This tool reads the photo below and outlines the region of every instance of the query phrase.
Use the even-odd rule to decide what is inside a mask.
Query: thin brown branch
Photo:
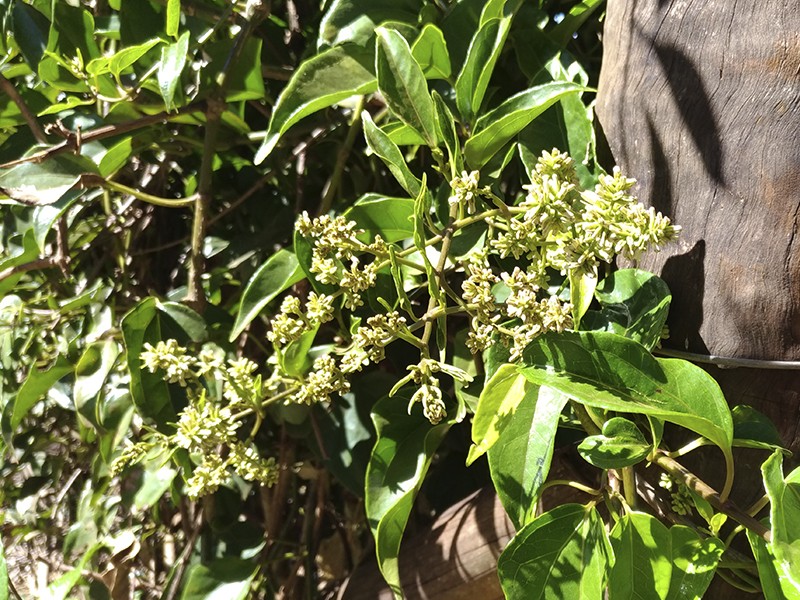
[[[169,583],[169,586],[162,597],[163,600],[174,600],[180,588],[180,584],[190,559],[198,537],[203,527],[203,521],[204,515],[202,510],[196,510],[195,519],[192,524],[191,531],[188,537],[185,545],[176,561],[173,575]]]
[[[48,144],[47,138],[35,115],[30,109],[13,84],[0,73],[0,89],[5,92],[18,107],[23,118],[37,141],[42,144]]]
[[[0,282],[14,275],[24,273],[29,271],[53,268],[59,267],[59,261],[54,257],[47,257],[7,268],[0,272]]]
[[[177,117],[202,110],[206,102],[194,102],[171,113],[166,111],[153,115],[146,116],[127,122],[102,126],[85,132],[81,132],[79,138],[77,133],[68,134],[68,138],[62,142],[40,152],[5,163],[0,164],[0,169],[9,168],[21,164],[29,162],[39,163],[53,156],[66,152],[79,150],[79,145],[128,133],[154,124],[165,123]]]
[[[766,541],[771,543],[772,535],[770,529],[729,500],[724,500],[720,494],[682,465],[662,452],[657,450],[651,460],[678,481],[684,484],[711,504],[714,508],[733,519],[746,528],[754,532]]]

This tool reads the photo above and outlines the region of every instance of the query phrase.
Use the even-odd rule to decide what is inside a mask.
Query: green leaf
[[[423,3],[419,0],[334,0],[320,22],[319,31],[319,37],[320,45],[338,46],[345,43],[354,43],[364,47],[374,37],[377,26],[386,21],[395,21],[403,23],[416,24],[418,19],[418,15]]]
[[[14,2],[12,15],[15,41],[19,47],[24,59],[35,73],[46,49],[50,26],[50,21],[40,12],[31,6],[23,2]]]
[[[126,164],[133,151],[132,137],[126,137],[115,144],[105,153],[98,166],[100,175],[105,178],[109,177],[115,173]]]
[[[463,159],[460,148],[460,142],[458,136],[455,120],[449,108],[439,93],[434,90],[432,96],[436,113],[436,118],[439,136],[443,140],[449,155],[448,159],[451,166],[451,171],[450,175],[454,177],[463,170]]]
[[[164,324],[166,330],[172,323],[179,329],[173,337],[186,336],[193,342],[198,343],[205,342],[208,338],[208,333],[205,321],[196,311],[183,304],[175,302],[162,302],[156,299],[156,306],[162,319],[166,318]],[[184,341],[179,339],[180,342]]]
[[[93,162],[82,156],[66,154],[59,154],[41,162],[30,161],[15,166],[7,170],[0,172],[0,188],[6,195],[21,202],[37,204],[53,204],[76,185],[84,174],[98,172]]]
[[[450,58],[442,31],[432,23],[428,23],[423,28],[419,36],[412,45],[411,50],[413,56],[422,69],[423,73],[427,79],[449,79],[451,72]]]
[[[160,452],[154,458],[145,462],[146,465],[132,499],[131,506],[133,513],[139,513],[148,509],[161,499],[165,492],[169,489],[178,473],[174,468],[164,465],[164,456]]]
[[[65,2],[54,2],[51,27],[48,33],[48,41],[47,50],[60,54],[64,58],[69,59],[80,55],[85,62],[100,56],[99,48],[94,38],[95,28],[94,18],[88,10],[76,6],[72,6]]]
[[[316,55],[302,63],[294,73],[275,104],[265,139],[255,155],[254,164],[262,163],[277,144],[281,136],[293,125],[308,115],[353,96],[371,93],[377,89],[377,81],[373,71],[374,55],[373,51],[352,45],[336,47]]]
[[[530,380],[541,385],[548,385],[586,405],[613,411],[644,414],[670,421],[712,440],[729,458],[733,436],[733,423],[726,401],[718,385],[711,376],[695,365],[678,359],[656,359],[639,343],[608,332],[566,332],[561,334],[548,333],[534,340],[524,352],[521,372]]]
[[[357,223],[359,228],[365,231],[358,238],[365,242],[371,242],[376,235],[380,235],[386,242],[393,243],[413,237],[414,200],[409,198],[388,197],[377,194],[366,194],[357,200],[355,204],[344,213],[345,217]]]
[[[122,73],[134,64],[150,51],[155,46],[164,42],[159,38],[153,38],[141,44],[124,48],[110,56],[105,56],[94,59],[86,65],[86,71],[91,75],[97,76],[105,73],[109,73],[113,74],[115,78],[119,78]]]
[[[411,196],[416,197],[420,192],[420,181],[410,170],[401,151],[396,144],[390,140],[388,135],[375,125],[369,113],[365,111],[362,114],[362,119],[366,141],[370,148],[386,165],[392,174],[400,184]]]
[[[40,252],[44,252],[46,240],[48,234],[57,220],[65,214],[71,206],[75,204],[85,192],[79,189],[73,189],[62,195],[61,198],[52,204],[48,204],[36,206],[33,211],[33,230],[36,242]]]
[[[290,343],[282,350],[278,354],[278,359],[281,369],[291,377],[302,377],[310,365],[311,360],[309,356],[309,352],[315,339],[319,326],[318,326],[302,334],[300,338]]]
[[[506,17],[489,19],[482,23],[472,38],[463,67],[458,76],[455,84],[456,96],[456,105],[463,119],[470,122],[479,114],[488,85],[496,63],[504,46],[511,24],[513,13]],[[518,6],[521,2],[515,2]]]
[[[189,46],[189,39],[190,33],[187,31],[180,36],[176,42],[162,47],[161,52],[161,57],[158,70],[157,77],[160,92],[165,104],[167,111],[171,111],[176,105],[174,99],[187,58]]]
[[[7,567],[2,540],[0,540],[0,600],[8,600],[9,596],[9,583]]]
[[[671,297],[669,289],[664,281],[651,273],[635,269],[624,269],[611,274],[602,280],[595,291],[595,295],[602,307],[601,311],[588,311],[582,324],[583,329],[610,331],[637,341],[649,349],[653,348],[659,340],[668,314]]]
[[[167,35],[177,38],[180,23],[181,5],[180,0],[168,0],[166,14],[166,23],[165,30]]]
[[[155,344],[162,339],[160,319],[156,298],[148,297],[143,300],[124,316],[121,323],[122,332],[127,352],[126,359],[130,376],[130,385],[131,395],[138,410],[145,418],[152,419],[156,424],[159,430],[166,433],[171,432],[170,423],[177,422],[177,414],[172,404],[168,385],[159,372],[151,373],[143,367],[140,356],[145,343]]]
[[[488,451],[488,460],[491,474],[496,490],[507,513],[518,530],[533,520],[541,487],[548,475],[552,459],[555,437],[561,413],[567,401],[567,397],[552,389],[526,383],[529,390],[512,414],[506,414],[505,422],[498,423],[499,434],[496,442]]]
[[[772,529],[771,550],[778,564],[778,568],[786,574],[788,581],[800,590],[800,468],[796,469],[784,479],[782,465],[783,457],[781,452],[776,450],[762,465],[762,472],[765,488],[770,500],[770,521]]]
[[[800,584],[793,581],[788,572],[787,565],[777,560],[770,546],[759,536],[748,529],[746,532],[757,564],[759,579],[765,600],[800,600]]]
[[[577,329],[583,316],[585,315],[593,299],[593,296],[597,286],[598,280],[594,274],[583,272],[579,270],[571,270],[569,273],[570,289],[570,299],[572,306],[572,314],[574,326]]]
[[[375,539],[378,564],[383,575],[396,597],[401,595],[398,562],[400,543],[414,501],[436,450],[451,424],[447,422],[432,426],[418,410],[409,415],[401,392],[392,398],[386,397],[375,404],[372,415],[378,437],[372,452],[367,470],[367,480],[365,502],[366,514]]]
[[[392,121],[381,127],[381,130],[388,135],[389,139],[398,146],[425,146],[426,142],[417,131],[400,121]]]
[[[570,94],[574,94],[587,90],[583,87],[569,82],[553,82],[537,86],[516,94],[488,113],[482,116],[475,124],[474,133],[466,142],[464,152],[468,164],[477,169],[484,165],[518,133],[549,107]]]
[[[420,66],[415,59],[406,40],[395,30],[379,27],[376,32],[377,36],[375,67],[378,83],[378,88],[383,95],[390,109],[405,123],[421,134],[430,147],[437,147],[437,139],[433,102],[427,88],[427,82]]]
[[[594,507],[588,507],[578,504],[564,504],[540,516],[519,531],[498,558],[498,573],[503,590],[508,600],[560,600],[564,599],[587,600],[602,600],[605,575],[608,564],[613,562],[613,555],[602,520]]]
[[[250,585],[257,570],[257,566],[251,561],[235,558],[220,558],[211,561],[206,565],[197,564],[191,567],[187,574],[186,583],[180,598],[184,600],[244,600],[249,597]]]
[[[204,54],[209,60],[209,64],[201,72],[202,90],[216,90],[219,84],[218,80],[221,72],[226,69],[225,76],[225,99],[229,102],[237,102],[243,100],[261,100],[265,97],[264,79],[261,66],[262,40],[252,36],[247,38],[238,51],[239,55],[234,63],[228,64],[231,54],[237,41],[233,39],[223,39],[203,46]]]
[[[110,339],[91,343],[86,349],[75,367],[74,400],[76,410],[96,428],[100,427],[100,421],[97,409],[96,399],[102,390],[109,375],[116,364],[120,351],[118,343]]]
[[[747,405],[737,405],[731,409],[734,427],[734,438],[737,440],[745,440],[762,444],[771,449],[782,446],[783,444],[781,437],[772,421],[767,417],[752,407]]]
[[[15,431],[32,407],[44,397],[55,383],[73,371],[73,366],[64,356],[59,356],[54,364],[48,368],[43,370],[33,367],[26,378],[13,402],[13,409],[10,421],[10,428]]]
[[[717,538],[703,538],[687,527],[676,525],[669,529],[651,515],[633,512],[622,517],[615,526],[610,535],[615,557],[615,563],[609,575],[609,600],[644,598],[655,600],[692,600],[702,597],[712,578],[725,545]]]
[[[295,254],[287,249],[281,249],[270,257],[253,275],[245,288],[234,325],[229,336],[229,341],[234,341],[257,316],[265,306],[279,294],[306,277]]]
[[[594,466],[605,469],[612,469],[621,468],[633,465],[644,459],[651,450],[651,446],[634,423],[622,417],[614,417],[605,423],[601,435],[587,436],[578,446],[578,450],[585,460]]]

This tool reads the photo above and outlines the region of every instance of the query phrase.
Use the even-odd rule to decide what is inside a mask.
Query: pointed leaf
[[[164,101],[167,110],[170,111],[176,106],[174,100],[175,93],[180,82],[182,72],[185,65],[189,47],[189,33],[187,30],[179,37],[177,41],[162,48],[160,62],[157,75],[159,90]]]
[[[377,32],[376,57],[375,65],[379,89],[385,98],[390,109],[405,123],[420,133],[431,147],[437,146],[437,139],[433,103],[427,87],[427,82],[420,66],[415,59],[408,44],[401,34],[395,30],[378,27]]]
[[[466,160],[473,168],[480,168],[519,132],[549,107],[567,95],[586,91],[584,87],[568,82],[553,82],[530,88],[511,97],[496,108],[483,116],[476,122],[474,134],[466,142],[464,149]]]
[[[50,26],[50,21],[40,12],[28,4],[21,2],[14,2],[12,14],[15,40],[25,60],[35,73],[46,49]]]
[[[432,23],[428,23],[423,28],[411,49],[414,59],[419,63],[426,78],[431,79],[446,79],[450,77],[451,71],[450,58],[442,31]]]
[[[470,123],[479,112],[495,65],[504,45],[511,23],[511,18],[495,18],[482,25],[475,34],[470,44],[465,62],[455,83],[457,108],[462,118]]]
[[[107,339],[92,343],[86,349],[75,367],[74,401],[77,411],[90,423],[97,428],[101,425],[96,408],[96,397],[101,391],[109,375],[116,364],[120,351],[118,343],[114,340]]]
[[[257,316],[265,306],[279,294],[306,277],[295,254],[287,249],[281,249],[270,257],[253,275],[245,288],[234,325],[229,336],[229,341],[236,339],[242,332]]]
[[[417,410],[409,414],[401,391],[397,396],[384,398],[375,404],[372,415],[378,437],[372,452],[367,470],[367,484],[365,502],[367,517],[375,539],[378,564],[384,577],[396,596],[401,594],[398,558],[401,539],[415,498],[429,467],[432,457],[450,426],[450,421],[433,426]]]
[[[573,270],[569,272],[570,290],[570,301],[572,305],[572,312],[573,322],[577,330],[583,317],[591,304],[598,281],[597,277],[592,273],[588,273],[577,270]]]
[[[420,182],[410,170],[401,151],[380,128],[375,125],[369,114],[365,110],[362,114],[362,119],[366,141],[372,151],[383,161],[400,184],[411,196],[416,197],[420,191]]]
[[[759,536],[748,529],[747,534],[757,565],[760,582],[765,600],[800,600],[800,584],[792,580],[788,572],[787,565],[777,560],[770,546]]]
[[[82,156],[59,154],[41,162],[26,162],[15,166],[7,170],[0,172],[0,189],[8,196],[19,201],[41,205],[55,203],[78,183],[84,174],[97,172],[94,163]]]
[[[717,383],[702,369],[685,361],[674,359],[656,359],[640,344],[617,335],[604,332],[566,332],[562,334],[546,334],[533,341],[524,352],[521,372],[530,380],[541,385],[548,385],[587,405],[614,411],[645,414],[675,423],[706,437],[722,449],[726,457],[730,457],[733,432],[732,418],[724,397]]]
[[[498,573],[503,590],[508,600],[570,599],[581,600],[602,600],[605,575],[608,564],[613,561],[613,555],[602,520],[594,507],[588,507],[578,504],[565,504],[545,513],[521,529],[498,558]]]
[[[372,51],[353,45],[343,45],[323,52],[303,62],[297,69],[277,100],[271,117],[266,136],[254,159],[256,164],[260,164],[272,151],[283,134],[293,125],[308,115],[353,96],[371,93],[377,89],[377,81],[373,71],[374,55]]]

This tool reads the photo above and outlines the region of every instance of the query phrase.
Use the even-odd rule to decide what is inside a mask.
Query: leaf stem
[[[455,230],[455,218],[457,214],[458,206],[454,205],[450,209],[448,224],[443,233],[440,254],[435,271],[436,279],[439,284],[444,278],[444,270]],[[425,322],[425,327],[421,339],[422,344],[427,346],[433,331],[434,320],[432,319]],[[426,313],[426,315],[435,310],[438,304],[438,300],[433,296],[431,296]]]
[[[568,486],[593,496],[599,496],[603,494],[603,490],[595,489],[572,480],[560,479],[555,479],[546,482],[540,487],[539,496],[541,496],[543,492],[552,487],[559,486]]]
[[[193,195],[189,197],[176,199],[165,198],[149,194],[136,189],[114,181],[105,179],[100,176],[93,174],[84,174],[81,179],[82,183],[87,186],[97,186],[107,190],[131,196],[137,199],[153,205],[170,208],[179,208],[190,207],[196,202],[198,194]]]

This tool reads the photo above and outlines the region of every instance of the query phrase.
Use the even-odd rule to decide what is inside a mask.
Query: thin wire
[[[772,360],[754,359],[734,357],[726,357],[688,352],[664,348],[658,348],[652,351],[657,355],[684,359],[688,361],[714,365],[720,368],[728,369],[731,368],[747,368],[781,370],[800,370],[800,361],[780,360]]]

